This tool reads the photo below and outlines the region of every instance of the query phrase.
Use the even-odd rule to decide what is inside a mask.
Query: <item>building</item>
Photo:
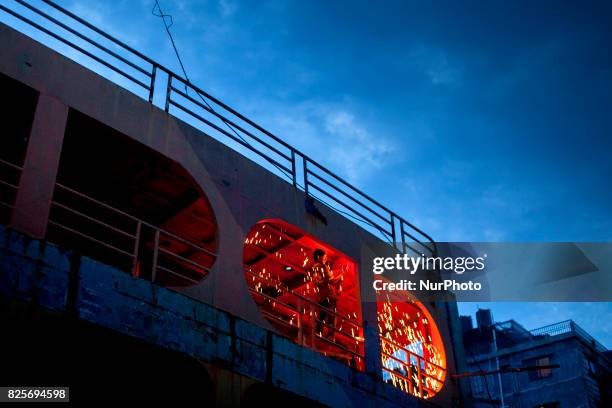
[[[612,361],[608,350],[574,322],[570,320],[529,331],[513,320],[494,324],[490,310],[480,309],[477,313],[478,326],[473,329],[470,316],[461,316],[466,357],[469,372],[480,375],[469,376],[471,393],[468,397],[476,407],[501,406],[500,385],[503,392],[503,405],[509,407],[541,408],[563,407],[602,407],[612,405]],[[530,370],[516,370],[525,367],[535,368]]]
[[[393,251],[435,251],[435,243],[427,234],[249,119],[185,79],[49,0],[41,8],[19,0],[0,4],[0,74],[2,133],[0,146],[0,318],[2,322],[2,385],[70,385],[72,400],[167,402],[193,401],[216,406],[287,405],[450,407],[461,402],[461,386],[451,375],[464,370],[461,333],[456,305],[453,301],[420,301],[414,298],[376,299],[363,249],[384,246]],[[318,261],[316,250],[324,250],[328,265],[343,277],[333,302],[317,298],[321,287],[313,273]]]

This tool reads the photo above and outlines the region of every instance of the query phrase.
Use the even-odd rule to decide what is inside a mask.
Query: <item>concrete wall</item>
[[[117,85],[0,23],[0,40],[4,45],[0,50],[0,72],[32,87],[49,99],[81,112],[154,149],[179,163],[192,175],[209,199],[219,226],[218,257],[209,276],[197,286],[181,290],[184,295],[231,313],[265,328],[270,327],[251,298],[245,281],[242,263],[242,244],[250,228],[258,221],[269,218],[278,218],[295,225],[342,251],[358,262],[361,268],[362,298],[372,298],[370,272],[361,260],[362,248],[380,246],[380,241],[369,233],[340,215],[320,205],[320,209],[328,219],[328,227],[310,222],[305,214],[303,193],[270,172],[197,129],[179,120]],[[364,319],[366,342],[366,365],[372,379],[381,376],[375,304],[363,302],[362,306]],[[427,304],[437,322],[445,342],[449,374],[455,372],[454,341],[449,332],[448,317],[444,309]],[[90,309],[83,310],[83,316],[95,316],[103,324],[108,324],[105,314],[96,311],[95,302],[104,300],[94,293],[83,293],[81,301],[88,302]],[[450,405],[450,397],[459,395],[457,388],[448,375],[444,390],[436,399],[443,405]],[[279,338],[279,349],[301,358],[311,352]],[[149,308],[133,312],[132,323],[142,329],[151,321]],[[130,290],[148,292],[152,289],[146,283],[129,281]],[[84,264],[83,281],[89,276],[88,268],[103,268],[90,262]],[[128,284],[118,272],[113,272],[114,285]],[[225,349],[212,347],[213,351],[223,357],[231,358]],[[168,337],[167,341],[179,347],[179,343],[189,339]],[[180,308],[189,303],[184,296],[172,306]],[[261,338],[254,334],[254,347],[264,347]],[[363,380],[367,387],[380,387],[380,383],[373,386],[371,380]],[[164,291],[163,297],[171,297],[180,295]],[[335,366],[335,362],[325,358],[326,365]],[[306,370],[300,380],[306,380],[309,376]],[[260,357],[254,350],[254,362]],[[298,381],[297,376],[286,381]],[[282,360],[279,365],[289,364]],[[319,393],[326,388],[318,388]]]
[[[212,378],[220,378],[216,387],[227,387],[228,377],[218,373],[219,369],[248,379],[252,382],[261,382],[331,406],[396,407],[427,406],[428,404],[408,396],[392,386],[373,380],[370,375],[353,370],[341,363],[331,360],[247,321],[174,291],[154,285],[108,266],[0,226],[0,297],[16,300],[68,315],[195,357],[208,364]]]

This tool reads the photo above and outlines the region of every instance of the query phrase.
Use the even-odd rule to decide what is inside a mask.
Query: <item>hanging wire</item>
[[[170,39],[174,51],[177,58],[183,74],[187,82],[191,85],[191,81],[185,67],[170,29],[174,23],[172,15],[164,13],[162,10],[158,0],[155,0],[155,4],[151,12],[153,15],[161,18],[164,24],[165,29]],[[221,115],[216,115],[226,126],[233,134],[248,146],[255,150],[257,150]],[[205,97],[199,92],[196,89],[195,92],[202,102],[209,108],[211,112],[215,114],[217,113]],[[275,163],[269,162],[286,176],[292,179],[292,175]],[[189,90],[186,83],[184,85],[185,91],[189,96]]]
[[[170,29],[174,24],[172,15],[163,12],[159,3],[159,0],[155,0],[155,4],[151,11],[153,15],[162,19],[164,26],[169,38],[185,79],[190,84],[191,82],[179,52],[174,38]],[[356,216],[338,208],[317,196],[308,193],[322,203],[335,211],[363,224],[368,225],[378,230],[384,237],[389,235],[378,226],[370,221]],[[224,119],[222,115],[217,115],[223,122],[234,134],[238,138],[251,148],[254,148],[246,139],[239,134],[233,126]],[[195,92],[205,105],[209,108],[211,112],[216,113],[214,109],[204,96],[196,90]],[[269,162],[286,176],[292,178],[293,175],[289,173],[284,169],[278,166],[277,163]],[[295,183],[297,187],[302,188],[305,192],[305,187],[296,181]],[[189,90],[186,83],[184,85],[186,93],[189,94]]]

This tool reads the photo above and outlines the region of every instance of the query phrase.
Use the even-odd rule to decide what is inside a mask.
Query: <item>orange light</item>
[[[430,398],[441,390],[446,376],[446,359],[443,342],[434,320],[424,305],[407,292],[378,295],[377,302],[379,335],[381,343],[381,358],[383,369],[383,380],[414,396],[425,399]]]

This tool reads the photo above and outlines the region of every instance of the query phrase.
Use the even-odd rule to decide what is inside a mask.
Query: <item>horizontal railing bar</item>
[[[281,281],[277,282],[269,278],[265,277],[262,276],[256,273],[252,272],[248,270],[245,270],[246,273],[254,277],[267,282],[276,286],[277,285],[281,285],[286,287],[285,292],[286,293],[291,293],[293,294],[286,284]],[[294,294],[298,297],[300,295]]]
[[[383,356],[395,361],[400,364],[404,366],[409,367],[411,363],[403,361],[392,355],[390,355],[387,353],[383,351],[381,351],[381,353]]]
[[[320,305],[316,302],[301,295],[290,290],[285,290],[285,293],[290,294],[317,308],[321,308],[327,312],[336,316],[341,319],[346,323],[354,325],[356,327],[361,329],[363,326],[355,322],[348,318],[343,316],[332,310],[324,307]],[[244,271],[249,274],[270,282],[276,285],[277,283],[253,272],[246,270]],[[280,283],[286,286],[287,285],[281,282]],[[276,299],[275,297],[271,299]]]
[[[337,203],[343,206],[349,210],[356,214],[363,219],[363,220],[387,235],[391,238],[393,238],[391,232],[387,230],[382,226],[378,224],[364,215],[358,211],[348,206],[329,193],[324,190],[315,184],[308,182],[309,186],[314,188]]]
[[[408,237],[414,242],[419,244],[420,245],[432,254],[434,254],[434,249],[431,248],[423,243],[415,237],[413,236],[409,233],[403,230],[402,231],[403,235]]]
[[[290,150],[295,152],[303,157],[306,157],[295,149],[295,148],[276,136],[259,125],[252,121],[206,92],[196,86],[192,83],[186,80],[179,76],[174,77],[179,81],[191,87],[194,91],[198,92],[216,104],[239,118],[263,133],[270,137],[274,140]]]
[[[45,3],[65,14],[87,27],[93,31],[99,34],[123,48],[128,51],[134,54],[152,65],[158,65],[157,63],[148,57],[110,35],[106,32],[96,27],[85,20],[66,9],[60,6],[54,2],[49,0],[41,0]]]
[[[0,4],[0,9],[29,24],[50,36],[79,51],[94,60],[112,70],[128,79],[147,90],[149,90],[149,86],[139,80],[117,68],[116,67],[77,45],[63,38],[59,35],[22,16],[7,8],[1,5]]]
[[[421,252],[420,252],[407,243],[405,243],[403,244],[404,248],[403,249],[407,248],[411,250],[415,254],[419,256],[421,256]]]
[[[262,152],[259,151],[247,143],[221,128],[187,108],[179,104],[172,100],[170,100],[170,104],[180,109],[203,122],[213,128],[222,133],[236,142],[255,153],[277,166],[281,168],[288,173],[291,174],[291,170]]]
[[[442,384],[441,380],[426,373],[422,370],[420,370],[421,379],[421,389],[435,392],[439,391],[425,384],[425,379],[429,379],[438,383]],[[406,377],[401,374],[396,372],[389,368],[382,366],[383,370],[388,371],[389,373],[399,377],[407,381],[417,381],[413,378]],[[418,372],[412,372],[411,370],[410,375],[418,376]],[[417,384],[415,388],[419,388]]]
[[[18,186],[8,182],[1,179],[0,180],[0,184],[1,184],[14,189],[17,190],[19,188]]]
[[[390,375],[396,376],[400,378],[405,381],[410,382],[415,380],[412,378],[407,377],[388,368],[383,366],[383,370],[389,372]],[[421,384],[416,386],[411,384],[412,387],[419,388],[422,390],[424,389],[425,390],[434,392],[438,392],[438,390],[436,390],[425,385],[423,380],[421,380]],[[421,377],[426,376],[424,377],[434,378],[437,382],[441,382],[441,381],[421,372]],[[419,375],[415,373],[417,376]]]
[[[1,159],[0,158],[0,163],[8,166],[14,169],[21,171],[22,169],[22,167],[20,166],[5,160]]]
[[[350,196],[349,194],[335,186],[325,179],[308,169],[307,168],[307,173],[313,176],[327,185],[345,196],[357,204],[361,206],[380,218],[383,221],[391,225],[390,217],[385,217],[374,210],[368,206],[360,202],[354,197]],[[310,185],[313,183],[309,181]]]
[[[380,337],[381,341],[383,341],[388,343],[397,348],[402,350],[403,351],[418,358],[419,359],[421,359],[427,363],[434,365],[434,366],[443,370],[447,369],[427,360],[423,357],[422,357],[415,353],[396,343],[383,337]]]
[[[327,327],[335,332],[340,334],[350,339],[359,343],[364,343],[366,340],[359,337],[355,337],[355,335],[356,334],[347,332],[335,327],[332,325],[324,321],[319,319],[316,317],[314,317],[313,320],[316,323],[321,323],[322,325]],[[341,323],[341,325],[343,324],[345,323]]]
[[[435,244],[434,240],[430,236],[383,205],[344,180],[334,173],[324,167],[317,162],[286,143],[260,126],[251,121],[228,106],[218,100],[211,95],[195,86],[191,83],[177,76],[177,79],[181,82],[189,86],[195,91],[200,93],[215,103],[261,131],[292,151],[297,155],[301,156],[307,163],[311,163],[331,176],[352,190],[397,218],[403,222],[409,227],[421,234],[431,242]],[[285,169],[288,173],[293,174],[289,169]]]
[[[433,247],[432,253],[435,255],[437,252],[437,246],[434,240],[427,234],[420,229],[404,219],[396,214],[393,215],[400,220],[400,222],[402,234],[407,234],[403,226],[407,226],[414,230],[426,238],[432,244],[434,248]],[[409,235],[415,242],[419,242],[421,241]]]
[[[186,280],[194,284],[196,284],[200,282],[184,275],[166,268],[159,265],[156,265],[156,269],[158,269],[165,272],[178,277],[182,279]]]
[[[353,355],[362,358],[364,358],[364,354],[361,354],[350,349],[340,343],[335,342],[317,333],[314,333],[315,337],[319,338],[320,339]],[[317,350],[315,346],[315,350],[316,350],[320,352],[322,351]],[[322,350],[323,353],[326,350]]]
[[[425,237],[431,242],[435,245],[435,241],[427,234],[412,224],[371,197],[355,187],[340,177],[309,157],[305,156],[300,153],[307,163],[311,163],[315,166],[334,178],[341,183],[355,192],[368,200],[393,216],[397,218],[407,226],[413,229]],[[313,175],[316,175],[312,171],[308,171]],[[418,240],[415,241],[419,242]]]
[[[151,73],[130,61],[121,56],[113,51],[105,47],[72,28],[68,26],[62,22],[47,14],[43,12],[31,5],[22,0],[14,0],[23,6],[29,9],[54,23],[71,33],[91,44],[121,61],[151,78]]]
[[[113,211],[119,214],[136,222],[142,222],[139,219],[129,214],[122,211],[102,202],[95,199],[89,196],[59,183],[56,183],[56,186],[61,188],[80,197],[95,203],[103,207]]]
[[[42,1],[86,27],[102,36],[150,65],[167,73],[170,77],[186,85],[218,106],[269,137],[280,145],[289,150],[291,157],[222,115],[211,108],[207,109],[198,102],[199,106],[235,127],[245,134],[291,163],[292,169],[271,158],[267,154],[256,149],[229,134],[178,103],[171,101],[172,105],[182,110],[216,129],[240,144],[276,166],[284,173],[295,178],[295,156],[301,156],[306,168],[310,167],[309,172],[316,177],[330,183],[312,170],[317,169],[330,176],[347,188],[382,210],[389,213],[391,219],[396,216],[400,222],[424,237],[433,244],[433,250],[429,249],[433,253],[437,253],[435,241],[427,234],[351,184],[270,132],[171,70],[157,63],[151,59],[62,7],[49,0]],[[0,6],[2,10],[87,56],[110,69],[146,90],[151,90],[151,86],[137,79],[123,70],[117,68],[88,51],[31,20],[4,6]],[[152,74],[138,64],[131,61],[64,23],[32,6],[27,4],[22,0],[16,0],[17,3],[31,10],[51,22],[91,44],[100,50],[124,63],[150,78]],[[366,208],[378,217],[388,222],[378,211],[374,211],[368,206],[352,197],[338,187],[331,184],[332,188],[351,198],[357,204]],[[198,103],[192,97],[176,88],[172,87],[175,91],[193,102]],[[422,241],[408,234],[416,243]],[[354,212],[351,206],[345,205],[346,208]],[[388,231],[384,231],[384,235],[393,235]],[[364,216],[367,222],[373,221]],[[381,228],[377,224],[373,223],[376,228]]]
[[[403,375],[394,371],[393,370],[383,366],[382,368],[383,370],[388,372],[391,376],[394,376],[409,383],[409,388],[419,388],[418,384],[416,386],[412,384],[413,378],[410,378]],[[409,374],[412,375],[412,373]]]
[[[276,258],[277,261],[287,266],[293,267],[295,271],[302,275],[306,277],[308,276],[308,272],[301,266],[293,263],[282,258]],[[253,249],[266,257],[261,259],[256,262],[254,262],[250,265],[244,265],[251,267],[264,260],[268,257],[272,256],[273,252],[269,252],[269,251],[255,244],[251,244]]]
[[[207,267],[197,263],[192,260],[183,257],[173,252],[167,250],[161,247],[157,250],[164,254],[177,258],[182,261],[186,262],[195,267],[200,268],[208,272],[211,270]]]
[[[212,256],[216,256],[216,253],[200,246],[192,242],[178,236],[172,233],[162,229],[154,226],[145,222],[142,222],[146,225],[150,227],[155,229],[159,229],[160,233],[176,240],[194,248],[200,251]]]
[[[388,213],[393,214],[393,211],[389,210],[388,208],[381,204],[377,201],[354,186],[349,183],[337,175],[309,157],[304,156],[305,160],[310,164],[312,164],[317,168],[321,170],[329,175],[355,192],[368,200],[374,204],[375,204]]]
[[[56,187],[57,186],[63,189],[80,197],[95,203],[101,206],[117,213],[128,218],[133,221],[137,223],[141,223],[146,226],[156,230],[159,230],[161,234],[163,234],[169,237],[194,248],[200,251],[208,254],[212,256],[216,256],[217,254],[205,248],[201,247],[196,244],[151,224],[141,220],[131,215],[86,195],[73,189],[58,183],[56,183]]]
[[[268,316],[276,320],[280,323],[283,324],[289,328],[295,329],[299,329],[297,323],[294,325],[288,322],[274,314],[263,309],[259,309],[263,314]]]
[[[299,315],[299,311],[292,306],[285,302],[278,300],[277,299],[257,290],[252,288],[249,288],[250,291],[257,294],[266,299],[267,299],[272,302],[277,303],[287,308],[293,312],[298,313]]]
[[[172,90],[185,98],[189,100],[193,103],[199,106],[228,124],[230,126],[236,128],[256,141],[279,155],[289,161],[293,160],[292,158],[279,150],[243,128],[239,125],[221,115],[214,110],[198,101],[186,93],[179,89],[172,86]]]
[[[5,205],[3,206],[7,207],[11,209],[13,209],[16,207],[12,204],[6,203],[7,202],[0,201],[0,205]]]
[[[56,226],[74,234],[90,240],[96,243],[104,246],[110,249],[132,258],[134,257],[133,253],[130,253],[123,250],[112,245],[106,243],[88,235],[80,232],[51,220],[49,220],[49,224]]]
[[[405,362],[392,355],[391,355],[384,351],[381,351],[381,354],[384,356],[394,360],[403,365],[407,367],[411,365],[413,363],[409,362]],[[417,363],[421,363],[419,362],[422,361],[426,364],[430,364],[434,366],[439,369],[446,371],[447,370],[441,367],[440,367],[413,353],[412,354],[412,355],[418,358]],[[422,368],[422,374],[440,381],[438,378],[433,375],[429,374],[427,374]]]
[[[136,239],[136,236],[105,223],[81,212],[71,208],[67,206],[56,201],[52,201],[51,204],[71,212],[88,220],[94,222],[107,228],[113,231],[123,235],[131,239]]]

